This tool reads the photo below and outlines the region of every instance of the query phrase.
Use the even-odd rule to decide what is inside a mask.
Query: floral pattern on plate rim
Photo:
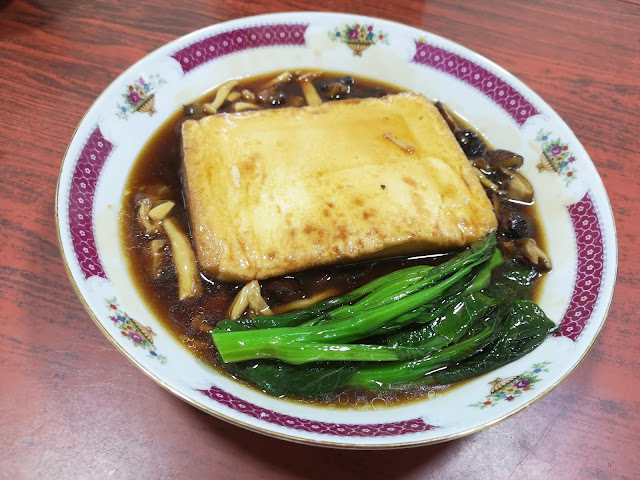
[[[133,319],[125,312],[121,310],[115,297],[105,299],[110,312],[109,318],[120,330],[122,336],[129,338],[132,342],[133,346],[137,348],[141,347],[148,352],[151,358],[159,360],[161,364],[166,364],[167,358],[163,355],[158,353],[154,344],[154,338],[157,334],[149,327],[141,324]]]
[[[371,24],[367,25],[358,23],[346,24],[341,27],[337,27],[328,33],[330,39],[334,42],[339,41],[346,44],[352,51],[355,56],[361,56],[364,51],[371,46],[380,43],[388,45],[389,43],[388,34],[381,31],[374,31],[374,26]]]
[[[567,187],[576,177],[576,170],[573,164],[577,158],[570,152],[567,144],[562,142],[559,138],[555,139],[551,139],[552,132],[541,129],[536,136],[536,140],[541,148],[541,152],[538,164],[536,166],[539,172],[555,172],[562,177]]]
[[[158,74],[154,73],[149,76],[149,80],[145,80],[144,76],[140,76],[126,87],[127,92],[120,95],[124,98],[124,103],[118,105],[118,110],[116,114],[120,119],[127,120],[130,114],[138,112],[143,113],[147,113],[151,116],[156,113],[155,106],[155,90],[167,82]]]
[[[504,379],[499,377],[488,383],[492,385],[491,392],[484,401],[477,402],[468,406],[477,407],[481,409],[495,406],[499,403],[504,401],[509,402],[529,391],[534,389],[534,385],[540,381],[539,374],[542,372],[549,372],[548,366],[552,363],[547,361],[533,364],[530,371],[526,371],[514,377]]]

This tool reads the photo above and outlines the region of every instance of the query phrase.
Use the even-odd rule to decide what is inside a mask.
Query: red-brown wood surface
[[[239,0],[101,0],[85,2],[70,0],[0,0],[0,478],[120,478],[124,479],[215,478],[404,478],[546,478],[551,479],[638,478],[640,467],[640,380],[636,362],[640,356],[639,295],[640,182],[639,105],[640,6],[632,1],[613,0],[553,1],[500,1],[390,0],[386,2],[285,0],[266,2]],[[196,410],[158,386],[129,363],[98,330],[75,295],[59,253],[54,216],[56,182],[63,154],[78,122],[100,92],[127,67],[161,45],[198,28],[242,16],[272,12],[309,10],[342,11],[391,19],[446,36],[494,60],[532,87],[562,116],[586,147],[606,185],[614,213],[620,250],[617,286],[606,324],[587,358],[558,388],[525,411],[487,430],[444,444],[397,451],[345,451],[298,445],[248,432]]]

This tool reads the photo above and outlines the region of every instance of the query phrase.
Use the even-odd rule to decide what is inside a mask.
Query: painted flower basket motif
[[[543,372],[549,372],[549,366],[551,362],[543,361],[544,362],[534,364],[530,370],[513,377],[503,378],[499,377],[488,383],[491,385],[490,393],[484,401],[480,401],[468,406],[476,407],[482,409],[489,407],[493,407],[502,402],[510,402],[527,392],[535,388],[534,385],[540,381],[540,374]]]
[[[129,316],[126,312],[122,311],[118,305],[114,297],[106,299],[107,307],[110,313],[109,318],[119,329],[122,336],[131,340],[134,347],[139,347],[147,351],[150,357],[156,359],[162,364],[167,363],[167,358],[163,355],[158,353],[154,343],[155,332],[150,327],[143,325]]]
[[[537,135],[536,139],[541,150],[539,161],[536,166],[539,172],[554,172],[561,176],[567,185],[575,178],[576,171],[573,165],[575,161],[575,156],[570,152],[567,144],[558,139],[551,139],[551,132],[547,132],[540,130]]]
[[[381,31],[374,31],[374,26],[356,23],[351,25],[347,24],[334,30],[329,32],[329,36],[333,42],[338,41],[346,44],[353,52],[354,56],[362,56],[363,52],[369,47],[378,43],[388,44],[388,34]]]
[[[142,113],[146,113],[151,116],[156,113],[155,104],[155,94],[154,90],[167,82],[157,75],[152,75],[148,81],[142,75],[127,87],[127,91],[121,95],[124,100],[123,104],[118,104],[118,109],[117,116],[122,119],[128,119],[128,115],[138,112]]]

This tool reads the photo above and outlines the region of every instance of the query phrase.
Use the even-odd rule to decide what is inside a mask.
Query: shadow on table
[[[462,440],[410,448],[383,450],[354,450],[323,447],[300,444],[266,436],[232,425],[192,408],[193,421],[200,423],[201,428],[216,437],[221,437],[231,451],[244,452],[251,463],[261,465],[261,470],[270,472],[269,478],[285,478],[296,477],[308,479],[319,479],[362,478],[367,475],[377,478],[391,478],[396,479],[413,477],[417,472],[432,471],[436,474],[462,447]],[[234,460],[242,463],[242,452]]]

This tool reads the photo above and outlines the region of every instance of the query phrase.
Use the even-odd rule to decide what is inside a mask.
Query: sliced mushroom
[[[145,196],[139,203],[138,213],[137,217],[140,224],[146,234],[150,235],[159,232],[160,228],[158,222],[152,222],[149,216],[152,204],[151,198]]]
[[[233,104],[232,109],[234,112],[238,112],[250,110],[258,110],[262,108],[258,105],[254,103],[237,101]]]
[[[529,264],[541,271],[547,271],[551,270],[551,262],[547,256],[537,244],[535,240],[531,238],[526,238],[517,240],[514,242],[516,258]]]
[[[473,170],[479,179],[482,185],[496,193],[503,194],[499,187],[494,183],[481,171],[477,168],[473,167]]]
[[[233,88],[238,84],[238,81],[234,80],[227,82],[223,84],[217,89],[215,97],[213,101],[208,103],[204,104],[203,108],[206,113],[213,114],[217,113],[218,108],[220,108]]]
[[[240,99],[242,96],[241,92],[233,91],[229,93],[226,99],[228,101],[233,103]]]
[[[487,152],[481,157],[472,158],[473,165],[488,174],[498,171],[501,168],[516,169],[521,167],[523,163],[523,157],[507,150],[492,150]]]
[[[497,218],[501,218],[502,207],[502,203],[500,195],[496,192],[495,192],[490,195],[490,196],[494,212]]]
[[[238,293],[234,299],[230,307],[229,318],[232,320],[237,320],[248,308],[256,314],[265,315],[272,315],[273,313],[264,299],[261,294],[260,286],[257,280],[253,280],[245,285]]]
[[[247,89],[243,89],[241,93],[243,100],[248,102],[255,103],[256,99],[256,98],[255,94],[251,91]]]
[[[139,204],[138,213],[137,217],[140,224],[143,229],[147,232],[152,228],[152,226],[148,215],[151,208],[151,200],[147,197],[140,201]]]
[[[200,280],[199,272],[194,252],[192,248],[190,240],[177,224],[172,218],[166,218],[162,223],[165,232],[170,242],[173,259],[177,273],[178,278],[179,296],[180,300],[200,295],[202,288]]]
[[[522,165],[524,160],[522,156],[507,150],[499,149],[487,151],[483,157],[489,169],[493,171],[501,167],[506,168],[519,169]]]
[[[321,105],[323,102],[314,86],[312,82],[313,78],[315,78],[316,74],[303,74],[298,77],[298,81],[301,87],[303,94],[308,105],[313,106]]]
[[[264,85],[262,86],[263,90],[264,88],[268,88],[278,84],[284,83],[288,83],[293,77],[293,76],[289,71],[285,71],[280,74],[269,81]]]
[[[155,239],[150,241],[148,245],[149,250],[151,254],[151,268],[152,276],[156,278],[160,277],[162,272],[162,268],[165,258],[165,248],[167,244],[167,240],[163,238],[161,239]]]
[[[235,321],[244,313],[248,306],[248,288],[249,284],[246,284],[238,293],[234,299],[230,307],[229,314],[229,319]]]
[[[275,307],[273,310],[275,314],[280,314],[292,311],[304,309],[326,299],[333,297],[340,292],[336,289],[327,289],[316,294],[310,297],[291,301],[291,302]]]
[[[508,178],[507,182],[506,195],[509,199],[521,202],[528,203],[533,202],[534,191],[531,185],[526,179],[526,178],[517,172],[503,167],[498,168],[502,174],[507,176]]]
[[[258,92],[256,96],[256,100],[265,105],[279,105],[283,104],[286,100],[286,95],[281,90],[278,85],[274,85],[270,87],[263,89]]]
[[[156,221],[163,220],[169,213],[173,208],[175,206],[175,202],[171,201],[166,201],[151,209],[148,213],[149,219]]]
[[[267,303],[264,299],[261,294],[260,286],[256,279],[251,282],[252,286],[248,293],[249,307],[254,313],[261,315],[274,315]]]

